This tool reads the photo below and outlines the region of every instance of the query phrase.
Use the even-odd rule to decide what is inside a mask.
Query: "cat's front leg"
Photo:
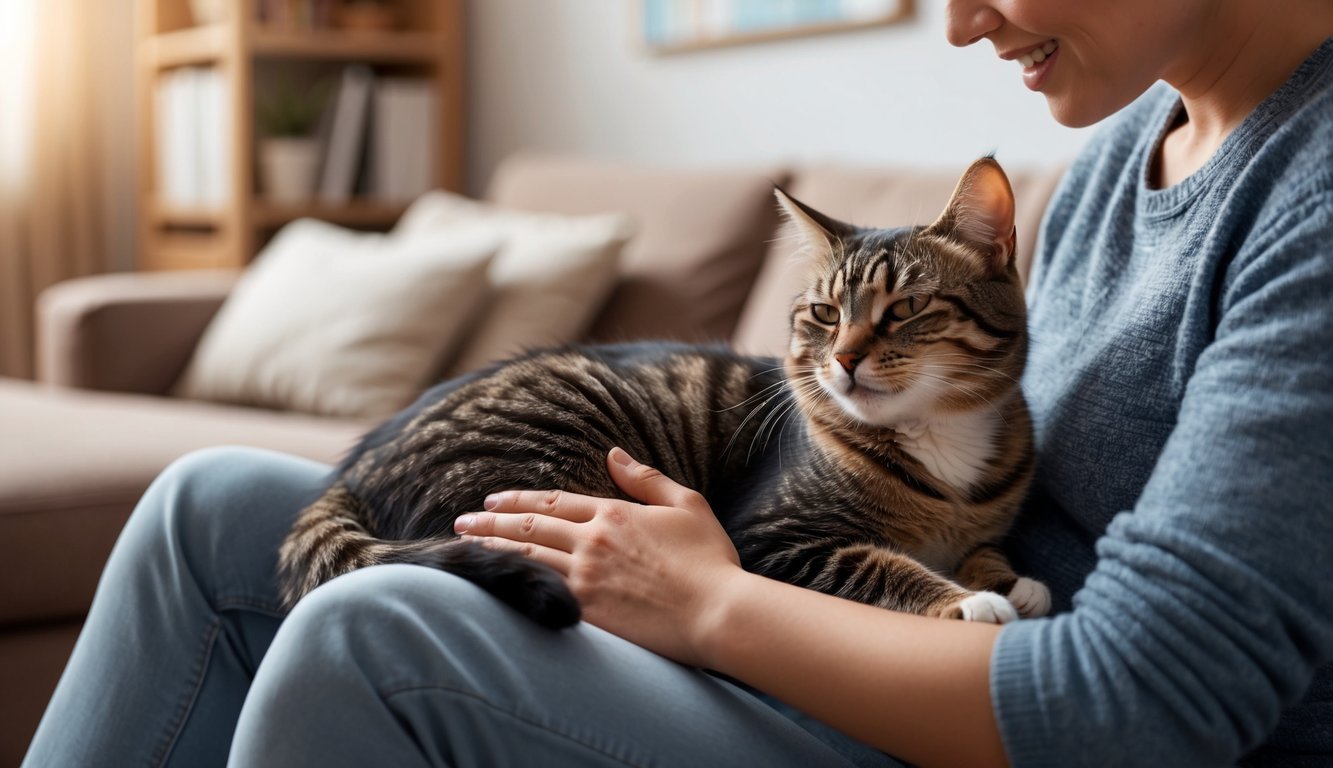
[[[992,592],[970,590],[941,576],[907,555],[875,545],[863,544],[839,547],[817,553],[796,572],[766,574],[809,588],[875,606],[921,615],[1002,624],[1019,618],[1014,608],[1004,597]],[[774,558],[768,562],[782,562],[791,567],[790,558]],[[762,561],[757,571],[764,573]]]
[[[1043,583],[1034,579],[1017,576],[1007,558],[999,548],[991,544],[983,544],[966,557],[957,572],[957,579],[960,584],[972,589],[988,591],[1006,595],[1009,601],[1023,618],[1028,618],[1044,616],[1049,612],[1051,601],[1049,590]]]

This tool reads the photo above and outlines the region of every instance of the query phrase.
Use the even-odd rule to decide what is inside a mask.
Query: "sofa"
[[[112,273],[58,284],[41,295],[38,310],[39,381],[0,380],[0,671],[0,766],[18,763],[75,640],[108,553],[140,494],[167,463],[192,450],[218,444],[246,444],[334,462],[374,421],[355,418],[334,418],[183,399],[171,394],[198,341],[238,278],[230,272]],[[614,288],[581,339],[594,342],[652,338],[727,342],[747,353],[780,355],[785,348],[788,306],[802,279],[789,241],[779,238],[773,185],[836,217],[865,225],[927,224],[939,213],[970,157],[947,169],[866,169],[824,166],[714,169],[668,169],[522,153],[506,160],[491,181],[486,199],[500,207],[565,214],[625,211],[637,222],[637,233],[618,261]],[[1060,174],[1059,168],[1008,169],[1017,199],[1020,269],[1029,263],[1039,220]]]

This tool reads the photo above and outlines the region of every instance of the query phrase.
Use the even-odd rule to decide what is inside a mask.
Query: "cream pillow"
[[[207,329],[174,393],[182,397],[345,417],[381,417],[408,405],[428,383],[440,364],[457,351],[461,338],[487,301],[487,271],[499,245],[495,233],[479,229],[460,230],[447,237],[407,238],[355,232],[314,220],[299,220],[285,227],[249,266]]]
[[[575,217],[499,209],[446,191],[432,191],[415,200],[390,235],[395,238],[447,237],[451,232],[481,229],[504,240],[488,271],[492,297],[472,335],[446,370],[450,376],[466,372],[528,349],[580,340],[603,307],[616,281],[619,255],[636,230],[631,218],[619,213]]]

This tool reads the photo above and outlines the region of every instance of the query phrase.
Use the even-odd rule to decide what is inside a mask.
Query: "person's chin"
[[[1143,94],[1153,83],[1148,83],[1141,88],[1125,88],[1123,93],[1111,94],[1088,87],[1069,87],[1062,77],[1052,77],[1042,92],[1047,101],[1050,114],[1061,125],[1072,128],[1082,128],[1095,124],[1119,111]]]

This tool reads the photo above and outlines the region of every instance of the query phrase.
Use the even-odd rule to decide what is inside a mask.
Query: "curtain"
[[[99,97],[99,84],[106,76],[105,47],[122,41],[108,41],[102,16],[110,6],[127,13],[127,3],[88,2],[84,0],[0,0],[4,7],[0,47],[0,120],[4,125],[0,155],[0,376],[25,377],[34,376],[34,304],[41,290],[61,280],[108,270],[110,253],[103,245],[106,202],[102,133],[106,121]]]

